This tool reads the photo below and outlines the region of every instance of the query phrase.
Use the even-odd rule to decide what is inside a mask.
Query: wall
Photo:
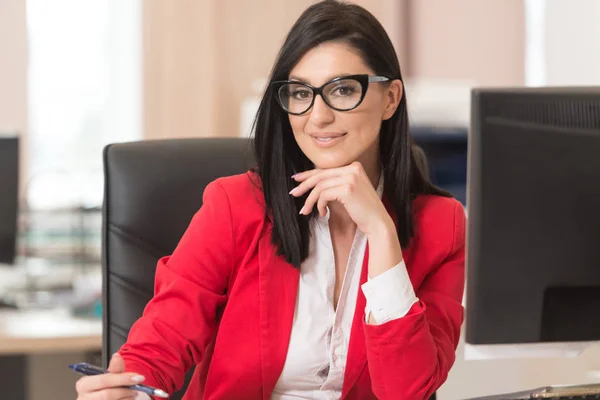
[[[211,34],[214,24],[212,7],[210,3],[191,0],[183,0],[176,3],[159,0],[145,0],[142,7],[143,53],[142,68],[144,72],[143,83],[143,124],[144,137],[151,139],[172,136],[195,136],[211,130],[213,125],[213,115],[214,81],[207,78],[215,76],[213,56],[214,40]]]
[[[410,41],[408,67],[411,76],[444,79],[450,78],[468,80],[483,86],[520,85],[524,84],[524,12],[522,0],[487,1],[475,0],[430,0],[426,1],[412,0],[410,4],[410,25],[409,29]]]
[[[402,28],[405,32],[406,55],[403,66],[407,92],[409,117],[412,123],[427,125],[468,126],[470,117],[470,89],[476,86],[521,86],[524,82],[524,10],[522,0],[489,1],[471,0],[430,0],[426,1],[408,0]]]

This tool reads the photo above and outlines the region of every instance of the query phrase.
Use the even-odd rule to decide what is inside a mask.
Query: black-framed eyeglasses
[[[391,81],[391,78],[384,76],[371,76],[367,74],[360,74],[358,75],[352,75],[335,78],[319,87],[314,87],[306,83],[295,81],[276,81],[271,84],[275,92],[277,101],[282,108],[287,112],[294,115],[300,115],[305,113],[311,109],[314,104],[316,95],[321,95],[325,103],[331,108],[338,111],[349,111],[359,107],[366,94],[370,82],[384,82]]]

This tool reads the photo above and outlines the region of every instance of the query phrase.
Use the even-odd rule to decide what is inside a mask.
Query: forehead
[[[290,73],[289,79],[297,80],[308,83],[312,85],[320,85],[334,78],[345,75],[373,73],[364,61],[360,53],[349,45],[344,43],[334,42],[327,42],[319,45],[308,51],[293,68]]]

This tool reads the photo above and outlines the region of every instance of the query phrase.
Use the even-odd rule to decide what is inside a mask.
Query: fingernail
[[[296,187],[292,189],[289,193],[291,195],[292,195],[297,192],[298,187]]]
[[[145,377],[140,375],[135,375],[131,377],[131,380],[134,382],[139,383],[145,380]]]
[[[302,207],[299,213],[299,214],[303,214],[304,208],[305,207]]]

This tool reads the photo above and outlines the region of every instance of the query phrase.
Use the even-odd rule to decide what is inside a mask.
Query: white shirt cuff
[[[414,303],[418,301],[416,296],[405,265],[404,260],[387,271],[369,280],[361,286],[363,292],[366,298],[366,322],[369,321],[370,313],[372,313],[377,324],[382,324],[391,320],[400,318],[406,315]]]

